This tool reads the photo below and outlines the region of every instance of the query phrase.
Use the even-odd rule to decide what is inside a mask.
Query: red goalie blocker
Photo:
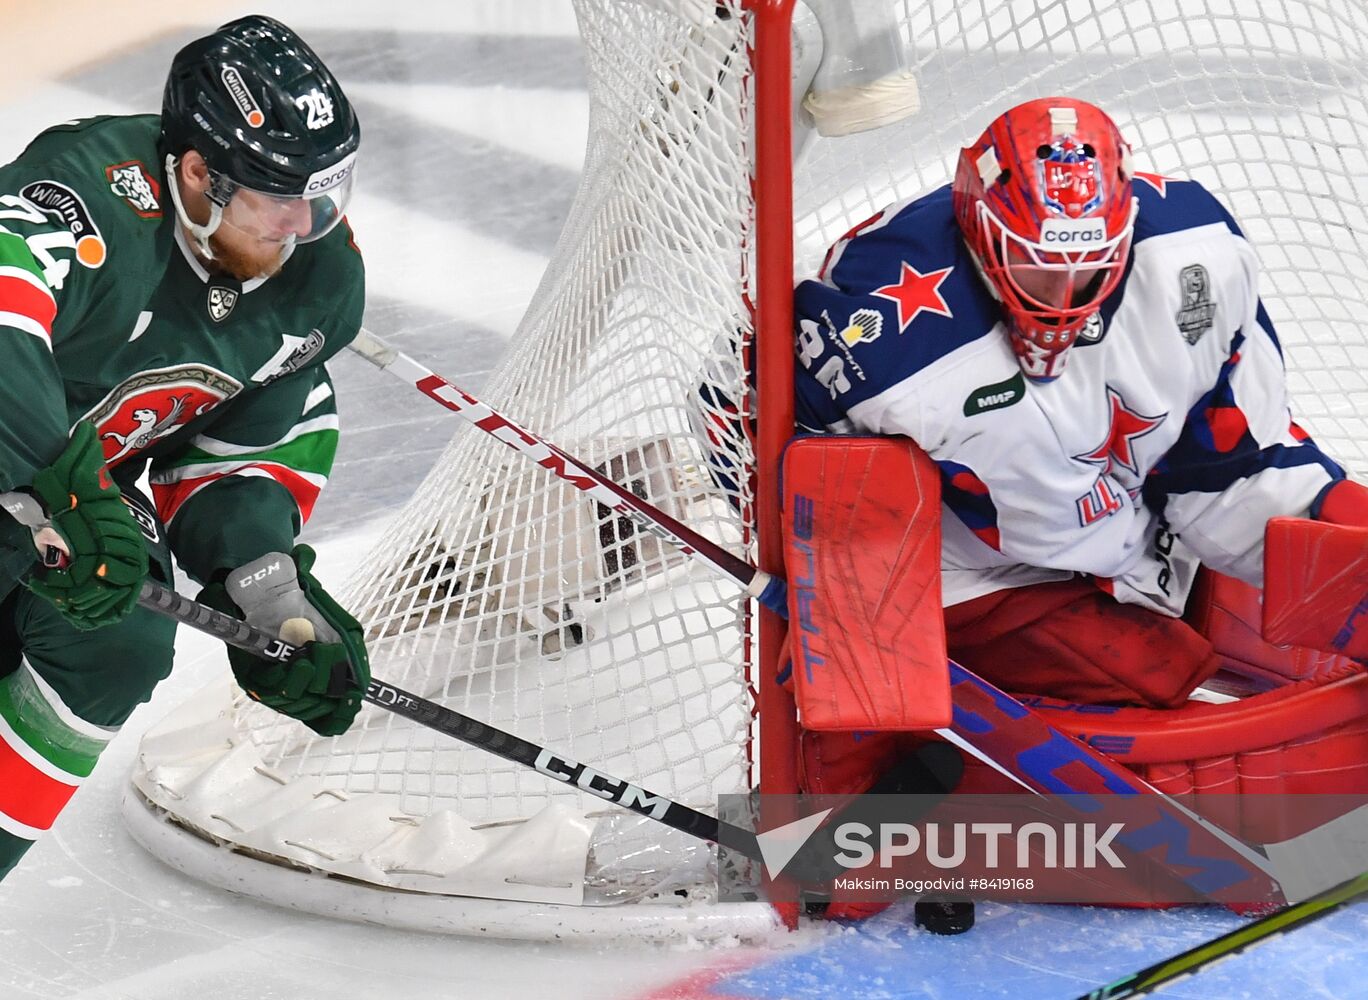
[[[1268,642],[1303,646],[1360,659],[1368,658],[1368,528],[1294,518],[1274,518],[1268,522],[1265,534],[1265,579],[1262,632]]]
[[[819,436],[797,439],[788,446],[783,461],[785,555],[795,696],[804,729],[822,731],[909,731],[942,728],[951,722],[951,704],[940,580],[940,473],[930,458],[907,439]]]

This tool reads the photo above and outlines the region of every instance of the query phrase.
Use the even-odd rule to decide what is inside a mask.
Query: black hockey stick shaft
[[[1076,1000],[1119,1000],[1153,992],[1253,946],[1312,922],[1368,894],[1368,873],[1364,873],[1300,902],[1279,909],[1201,945],[1123,977],[1078,998]]]
[[[515,423],[511,418],[471,395],[363,328],[349,346],[353,352],[404,382],[584,493],[677,549],[736,581],[753,597],[779,615],[785,615],[785,582],[750,564],[551,443]]]
[[[584,764],[380,680],[371,679],[363,700],[509,761],[535,770],[552,779],[571,785],[682,832],[720,845],[763,863],[759,843],[753,833]],[[198,603],[150,580],[143,583],[138,602],[142,606],[264,659],[287,662],[299,649],[239,619]]]

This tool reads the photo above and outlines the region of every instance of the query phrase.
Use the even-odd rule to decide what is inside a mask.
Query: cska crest
[[[207,302],[209,315],[214,322],[219,323],[231,313],[240,294],[235,290],[220,286],[214,286],[209,289]]]
[[[1099,206],[1103,199],[1102,177],[1094,151],[1088,145],[1079,143],[1071,136],[1063,136],[1049,146],[1049,155],[1038,160],[1039,182],[1045,205],[1055,213],[1070,218],[1081,218]]]

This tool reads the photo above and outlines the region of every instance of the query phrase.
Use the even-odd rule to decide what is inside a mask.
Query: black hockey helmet
[[[201,154],[216,180],[209,197],[221,205],[226,204],[236,186],[283,198],[312,198],[349,187],[361,131],[355,113],[334,76],[294,31],[270,17],[253,15],[233,21],[183,47],[174,57],[164,93],[161,121],[163,152],[178,156],[191,147]]]

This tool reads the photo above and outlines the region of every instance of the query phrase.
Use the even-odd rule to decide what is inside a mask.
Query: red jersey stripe
[[[16,276],[0,273],[0,312],[12,312],[29,318],[42,327],[50,339],[52,326],[56,313],[56,303],[50,292]]]
[[[39,830],[48,830],[76,790],[77,785],[58,781],[32,765],[0,735],[0,812],[20,823]]]
[[[203,477],[183,479],[173,484],[152,484],[154,505],[164,523],[169,524],[186,502],[202,489],[214,482],[232,475],[242,475],[250,470],[259,470],[278,482],[290,492],[300,510],[302,521],[307,521],[321,492],[320,487],[287,467],[269,463],[249,463],[232,473],[218,473]]]

